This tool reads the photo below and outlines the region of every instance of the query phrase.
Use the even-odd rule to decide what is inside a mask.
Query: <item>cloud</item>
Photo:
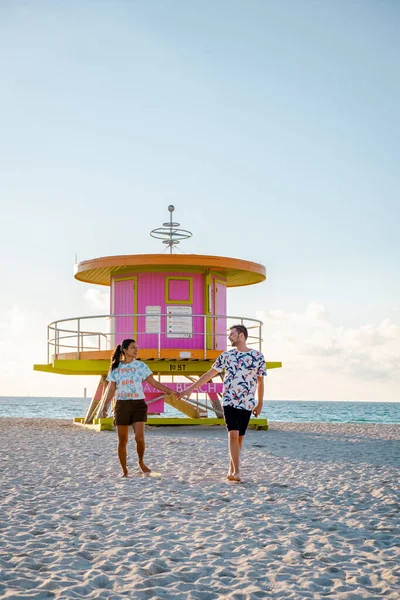
[[[8,374],[12,376],[16,375],[16,369],[18,362],[17,357],[20,345],[26,329],[27,319],[16,304],[12,308],[4,312],[0,321],[0,372]]]
[[[110,306],[110,296],[109,291],[104,292],[104,291],[97,289],[88,289],[83,296],[91,308],[104,313],[109,314]]]
[[[18,306],[14,305],[11,309],[7,310],[3,313],[2,318],[0,322],[0,331],[1,337],[0,339],[4,339],[5,336],[12,335],[18,335],[23,332],[26,324],[26,318],[23,314]]]
[[[68,377],[61,375],[56,376],[38,372],[33,370],[33,363],[45,363],[47,358],[46,351],[46,332],[47,316],[42,314],[38,311],[24,311],[22,307],[16,304],[0,313],[0,377],[1,381],[0,396],[24,396],[28,395],[41,397],[46,396],[78,396],[83,395],[82,388],[87,387],[91,394],[96,388],[98,379],[90,376],[84,377]]]
[[[267,357],[274,356],[293,372],[337,373],[358,380],[371,380],[391,382],[400,381],[400,327],[387,318],[377,324],[367,324],[357,328],[350,328],[334,324],[322,304],[310,303],[304,312],[298,313],[275,310],[256,313],[264,323],[265,352]]]

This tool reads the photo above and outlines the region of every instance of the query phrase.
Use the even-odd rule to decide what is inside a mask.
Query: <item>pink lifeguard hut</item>
[[[106,315],[82,316],[55,321],[48,326],[48,364],[33,365],[35,370],[62,374],[85,375],[91,374],[100,376],[100,381],[85,417],[77,417],[75,421],[105,429],[112,428],[112,420],[99,418],[111,353],[114,347],[125,338],[135,338],[139,347],[139,359],[147,363],[150,369],[170,386],[182,390],[210,368],[220,353],[227,349],[227,331],[230,326],[240,323],[246,326],[249,331],[248,345],[261,350],[262,336],[262,321],[245,317],[227,315],[227,288],[256,284],[266,279],[265,267],[260,264],[227,257],[173,253],[174,248],[181,240],[191,237],[191,233],[179,228],[180,224],[172,221],[173,206],[169,206],[170,220],[161,228],[151,231],[152,236],[163,240],[169,253],[159,254],[139,254],[98,258],[81,262],[75,266],[75,278],[81,281],[110,287],[110,313]],[[149,424],[210,424],[223,423],[220,399],[223,384],[220,379],[204,385],[194,400],[179,400],[172,396],[161,397],[159,392],[146,383],[144,389],[149,408]],[[163,415],[166,402],[184,414],[184,418],[168,418]],[[267,419],[251,419],[250,427],[268,428]],[[268,369],[282,367],[281,362],[266,362]],[[215,415],[209,418],[210,411]]]

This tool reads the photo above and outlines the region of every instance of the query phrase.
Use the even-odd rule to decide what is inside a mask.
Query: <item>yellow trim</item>
[[[166,276],[165,281],[165,304],[171,304],[192,305],[193,301],[193,277],[177,276]],[[173,300],[169,298],[169,283],[171,280],[180,281],[182,280],[189,281],[189,300]]]
[[[138,303],[138,278],[136,274],[131,276],[123,277],[114,277],[112,282],[127,281],[133,281],[134,285],[134,292],[133,299],[134,307],[133,328],[133,334],[136,339],[137,335],[137,317],[136,315],[138,311],[137,309]],[[114,296],[115,292],[115,288],[114,287],[113,302],[113,313],[114,311],[114,302],[115,298]],[[117,314],[112,316],[118,316]],[[115,336],[115,331],[114,334]]]
[[[217,291],[216,286],[216,282],[224,284],[226,288],[226,280],[220,279],[222,278],[215,277],[213,280],[214,303],[214,312],[211,314],[215,315],[216,313],[216,303],[217,305],[216,299],[217,301],[216,295]],[[217,319],[215,316],[214,321],[214,344],[213,349],[216,350],[216,332],[217,326],[216,328],[217,323]],[[221,353],[224,350],[220,350]],[[226,306],[225,309],[226,311]]]
[[[147,421],[147,425],[154,426],[162,426],[179,425],[194,426],[198,425],[207,426],[224,426],[225,424],[224,419],[216,418],[192,418],[184,417],[180,418],[156,417],[148,417]],[[89,427],[98,431],[113,429],[113,419],[109,418],[93,419],[93,425],[83,425],[82,418],[77,417],[73,419],[74,423],[85,427]],[[268,419],[252,418],[249,423],[249,428],[259,430],[268,430]]]
[[[58,369],[54,368],[52,364],[48,365],[43,365],[37,364],[32,367],[36,371],[56,374],[69,375],[76,375],[77,373],[74,371],[66,369]],[[93,373],[92,372],[80,373],[79,374],[88,375],[95,374],[95,375],[103,373],[104,369],[101,370],[101,371]]]
[[[110,363],[110,359],[106,360],[59,360],[55,359],[52,365],[34,365],[34,370],[43,372],[72,375],[103,375],[108,373]],[[153,373],[160,373],[163,375],[196,375],[200,376],[210,369],[215,360],[216,359],[200,360],[194,361],[186,360],[150,360],[144,361],[149,367]]]
[[[104,375],[108,373],[110,362],[110,358],[101,360],[85,360],[81,359],[63,360],[55,359],[52,364],[37,364],[32,367],[36,371],[51,373],[71,375]],[[154,373],[160,373],[163,375],[202,375],[210,369],[216,359],[204,360],[143,360]],[[266,365],[267,370],[282,367],[282,362],[268,362],[267,360]]]
[[[210,293],[212,290],[212,273],[207,272],[204,277],[204,314],[212,316],[212,305],[210,302]],[[213,350],[212,325],[212,319],[207,317],[206,322],[206,350]]]

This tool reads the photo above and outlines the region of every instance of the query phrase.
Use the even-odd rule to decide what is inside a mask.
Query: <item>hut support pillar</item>
[[[208,393],[208,396],[210,400],[211,405],[215,413],[217,418],[223,418],[223,411],[220,400],[219,394],[215,393]]]
[[[91,424],[101,401],[104,393],[107,387],[106,375],[102,375],[99,382],[95,393],[93,397],[85,417],[84,424]]]

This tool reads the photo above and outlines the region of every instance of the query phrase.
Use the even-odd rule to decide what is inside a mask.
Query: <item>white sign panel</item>
[[[161,319],[160,315],[161,311],[161,306],[146,306],[146,321],[145,326],[147,334],[156,333],[158,334],[160,331]]]
[[[193,338],[192,310],[191,306],[174,305],[166,307],[167,313],[167,329],[166,338]]]

